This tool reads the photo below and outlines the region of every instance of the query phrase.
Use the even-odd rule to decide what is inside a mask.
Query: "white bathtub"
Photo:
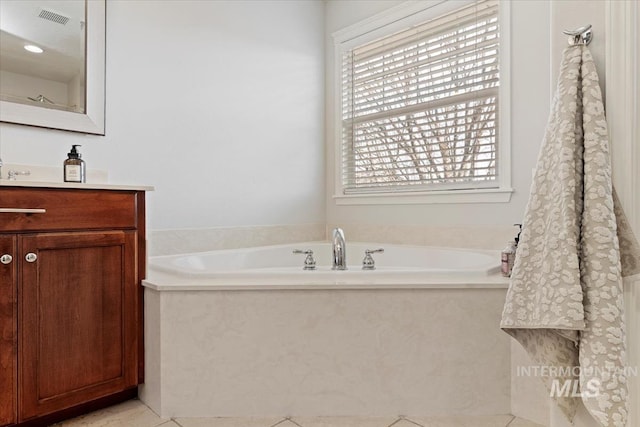
[[[506,281],[498,277],[500,266],[499,254],[495,251],[489,251],[373,243],[347,243],[348,270],[344,271],[335,271],[331,269],[332,244],[325,242],[308,242],[297,244],[269,246],[154,257],[149,259],[149,274],[145,286],[161,290],[214,289],[237,287],[245,288],[304,287],[368,287],[434,285],[440,283],[469,285],[475,283],[489,284],[494,283],[498,287],[505,287]],[[376,270],[362,270],[362,261],[365,249],[384,248],[384,252],[373,254],[376,264]],[[304,255],[292,253],[294,249],[313,250],[317,265],[317,270],[303,270]]]
[[[330,271],[331,246],[327,243],[310,243],[152,257],[145,286],[145,384],[140,387],[140,398],[162,417],[361,416],[436,415],[480,415],[503,414],[510,412],[510,339],[498,328],[508,281],[498,273],[499,259],[496,252],[382,244],[347,243],[348,271]],[[304,255],[293,255],[293,249],[312,249],[317,257],[318,271],[303,271]],[[364,249],[384,248],[386,252],[374,254],[377,270],[361,271]]]

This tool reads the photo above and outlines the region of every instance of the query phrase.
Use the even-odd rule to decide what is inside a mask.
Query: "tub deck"
[[[256,290],[317,289],[385,289],[484,288],[508,288],[508,280],[500,275],[500,262],[499,253],[495,251],[472,250],[372,243],[348,243],[347,250],[349,265],[347,271],[333,271],[330,267],[331,246],[325,242],[307,242],[293,245],[281,245],[242,249],[222,250],[190,254],[154,257],[150,259],[147,279],[142,283],[145,287],[158,291]],[[365,248],[384,247],[386,252],[375,254],[376,269],[372,271],[362,270],[360,262]],[[312,249],[318,264],[317,270],[307,271],[302,269],[304,256],[291,254],[294,248]]]

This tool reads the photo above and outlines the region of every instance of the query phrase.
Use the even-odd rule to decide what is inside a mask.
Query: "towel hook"
[[[587,25],[573,30],[564,30],[563,33],[570,36],[568,40],[569,45],[573,46],[581,44],[588,45],[591,41],[593,37],[591,27],[592,29],[591,23]]]

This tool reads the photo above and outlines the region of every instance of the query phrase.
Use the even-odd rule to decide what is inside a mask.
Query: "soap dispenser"
[[[76,147],[79,147],[81,145],[72,145],[72,149],[68,154],[68,158],[64,162],[64,182],[71,182],[82,183],[86,182],[85,173],[85,162],[81,158],[81,154],[77,151]]]
[[[510,242],[502,252],[501,255],[501,269],[502,275],[506,277],[510,277],[512,272],[513,267],[515,262],[516,252],[517,247],[520,239],[520,235],[522,231],[522,224],[514,224],[514,226],[519,226],[519,231],[517,235],[514,239],[514,241]]]

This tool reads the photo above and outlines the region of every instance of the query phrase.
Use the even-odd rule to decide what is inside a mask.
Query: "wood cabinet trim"
[[[0,236],[0,255],[6,254],[12,256],[15,260],[8,264],[0,264],[0,396],[7,396],[0,399],[0,425],[6,425],[16,422],[17,416],[17,310],[16,255],[16,236]]]

